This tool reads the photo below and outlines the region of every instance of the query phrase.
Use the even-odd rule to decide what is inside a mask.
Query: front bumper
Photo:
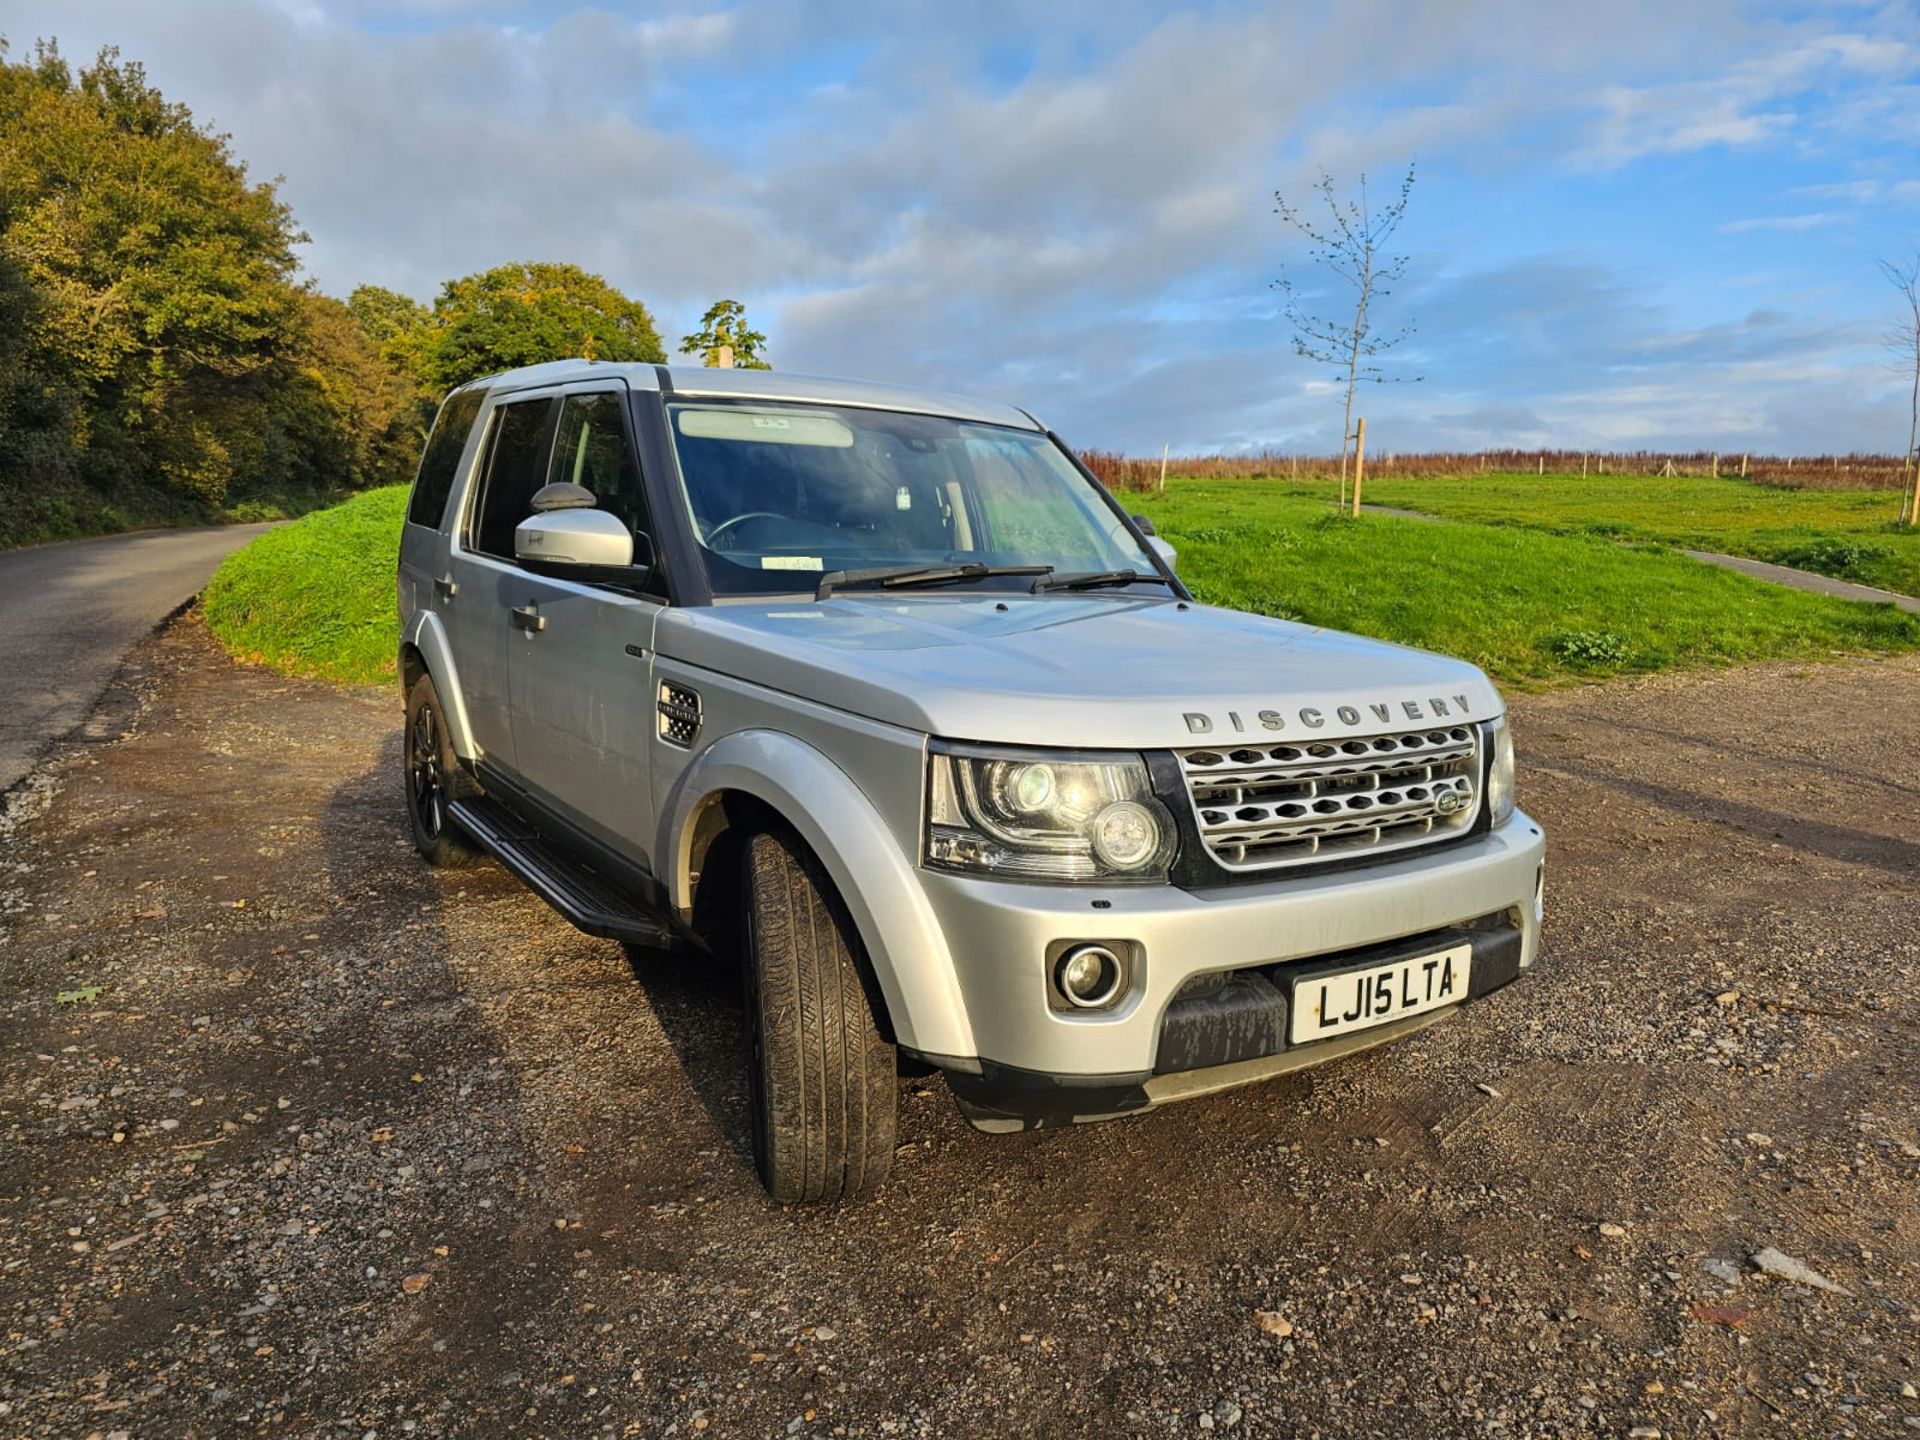
[[[1100,1118],[1279,1074],[1390,1040],[1456,1012],[1456,1005],[1316,1044],[1288,1047],[1286,1010],[1289,979],[1309,962],[1363,965],[1463,941],[1475,947],[1470,1001],[1522,975],[1538,955],[1544,842],[1537,824],[1518,812],[1508,823],[1470,843],[1363,869],[1192,892],[1171,887],[1059,887],[1003,883],[922,871],[922,880],[953,954],[978,1055],[926,1057],[943,1069],[968,1118],[984,1128],[1016,1128]],[[1048,956],[1069,940],[1128,945],[1135,963],[1132,990],[1110,1013],[1054,1009],[1047,1002]],[[1228,982],[1200,998],[1197,978],[1223,972]]]

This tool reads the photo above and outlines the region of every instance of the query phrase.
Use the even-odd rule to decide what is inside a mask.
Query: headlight
[[[1503,714],[1490,723],[1492,753],[1488,770],[1487,795],[1492,825],[1498,826],[1511,817],[1515,808],[1515,762],[1511,735],[1506,718]]]
[[[1176,839],[1171,816],[1153,795],[1145,762],[1135,753],[1094,760],[1077,755],[934,742],[931,752],[926,862],[938,868],[1036,881],[1164,881]]]

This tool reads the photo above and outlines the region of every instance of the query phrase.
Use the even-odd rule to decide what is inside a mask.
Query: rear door
[[[664,567],[657,564],[643,594],[521,571],[515,582],[515,603],[534,611],[538,628],[520,628],[509,650],[515,749],[520,783],[546,808],[636,864],[649,864],[652,804],[649,764],[653,724],[651,661],[655,621],[664,603]],[[580,483],[595,495],[599,507],[619,517],[637,537],[654,534],[633,434],[626,385],[599,380],[590,387],[573,387],[563,396],[546,481]],[[637,541],[636,550],[643,554],[649,541]]]
[[[559,402],[556,394],[548,392],[528,397],[510,396],[495,406],[470,497],[454,533],[447,564],[449,586],[442,586],[438,607],[445,623],[474,737],[486,765],[510,775],[517,773],[510,705],[509,659],[519,632],[512,608],[526,604],[521,572],[513,557],[513,529],[531,513],[531,496],[544,482]]]
[[[484,451],[484,442],[472,445],[486,392],[478,388],[456,391],[441,405],[418,468],[402,532],[398,588],[399,611],[403,630],[418,608],[437,608],[451,582],[447,565],[450,542],[446,511],[466,471],[469,455]]]

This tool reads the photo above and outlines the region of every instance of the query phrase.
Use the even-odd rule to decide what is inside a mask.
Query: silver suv
[[[879,1184],[893,1158],[897,1072],[936,1067],[976,1128],[1007,1130],[1102,1119],[1275,1076],[1412,1033],[1525,973],[1539,952],[1544,842],[1514,804],[1513,758],[1500,697],[1477,668],[1427,653],[1194,603],[1149,523],[1124,511],[1051,432],[1022,410],[938,394],[777,373],[570,362],[504,373],[453,391],[438,414],[411,497],[398,572],[408,809],[418,850],[436,866],[491,853],[580,929],[648,951],[675,944],[745,975],[756,1163],[780,1200],[846,1198]]]

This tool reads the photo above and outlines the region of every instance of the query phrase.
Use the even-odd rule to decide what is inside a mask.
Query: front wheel
[[[746,929],[746,1006],[751,1038],[750,1072],[756,1164],[769,1193],[782,1202],[852,1199],[876,1189],[890,1170],[894,1150],[896,1111],[894,1048],[880,1033],[856,962],[858,940],[819,862],[796,838],[772,832],[755,834],[745,847]]]
[[[451,800],[472,792],[473,786],[460,767],[445,726],[441,701],[431,676],[422,674],[407,691],[404,741],[403,745],[407,807],[413,841],[430,866],[455,869],[473,862],[479,853],[456,831],[446,810]]]

